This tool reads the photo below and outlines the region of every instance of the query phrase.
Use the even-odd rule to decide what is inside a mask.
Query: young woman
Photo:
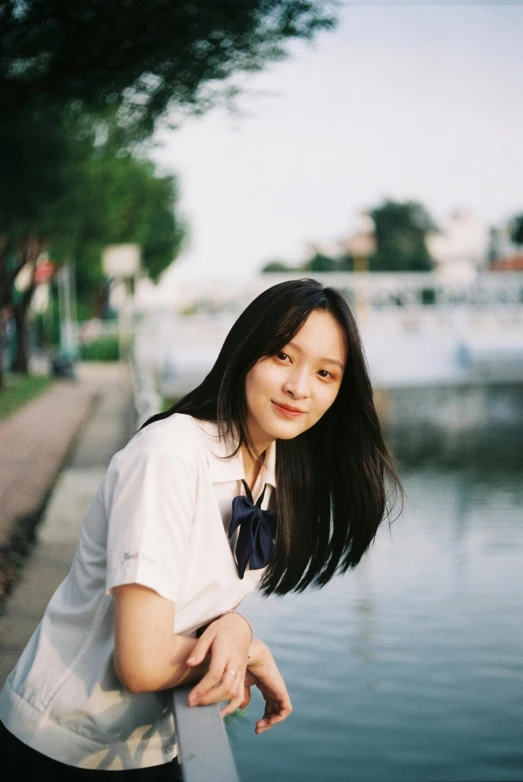
[[[177,747],[168,691],[184,682],[195,682],[188,699],[191,706],[224,702],[223,715],[247,705],[251,686],[259,687],[267,704],[255,727],[261,734],[291,714],[289,695],[268,647],[253,636],[248,621],[235,610],[244,597],[258,587],[266,596],[325,585],[334,575],[356,565],[371,543],[387,510],[387,495],[400,486],[381,434],[357,327],[346,301],[337,291],[309,279],[276,284],[253,301],[234,324],[212,369],[201,385],[166,412],[152,417],[113,461],[83,524],[71,571],[54,595],[42,620],[0,694],[4,768],[13,768],[13,780],[24,771],[35,771],[40,779],[101,779],[119,772],[131,779],[174,779]]]

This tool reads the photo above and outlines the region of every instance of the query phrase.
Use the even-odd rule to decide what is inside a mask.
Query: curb
[[[83,387],[75,387],[75,406],[82,405],[83,409],[76,417],[66,438],[61,442],[59,447],[38,449],[38,455],[45,458],[46,470],[40,477],[39,485],[32,485],[33,495],[29,490],[26,504],[22,500],[21,505],[32,504],[26,512],[9,514],[9,506],[2,520],[2,539],[0,543],[0,615],[3,611],[6,601],[18,579],[24,564],[36,541],[38,528],[60,473],[70,460],[87,421],[99,402],[100,392],[95,388],[87,389]],[[16,416],[24,412],[31,406],[44,405],[47,400],[60,386],[55,386],[34,399],[3,422],[16,431]],[[18,476],[8,488],[8,496],[23,494],[24,490],[23,476]],[[38,472],[39,463],[29,458],[23,467],[35,468]],[[34,437],[38,440],[38,431]]]

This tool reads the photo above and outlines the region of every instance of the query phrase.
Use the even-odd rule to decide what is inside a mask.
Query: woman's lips
[[[303,414],[304,411],[295,408],[284,406],[279,404],[273,400],[271,400],[275,408],[276,412],[281,415],[288,418],[294,418],[298,417]]]

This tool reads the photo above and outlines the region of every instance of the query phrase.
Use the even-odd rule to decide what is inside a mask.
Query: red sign
[[[36,285],[49,281],[53,276],[55,272],[55,265],[50,261],[44,261],[36,265],[34,280]]]

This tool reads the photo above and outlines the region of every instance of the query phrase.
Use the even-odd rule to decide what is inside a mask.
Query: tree
[[[336,271],[337,269],[337,262],[336,260],[317,251],[315,251],[311,258],[306,261],[300,268],[306,271],[316,272],[320,273]]]
[[[155,120],[171,105],[203,109],[220,94],[220,86],[238,72],[260,71],[268,62],[285,57],[285,43],[290,39],[311,39],[317,31],[334,26],[333,0],[229,0],[225,2],[160,0],[113,0],[109,3],[97,0],[7,0],[0,6],[0,32],[2,47],[0,58],[0,113],[27,105],[40,96],[46,103],[63,106],[73,101],[80,101],[92,109],[104,109],[108,101],[119,105],[128,121],[141,123],[151,131]]]
[[[107,153],[91,173],[92,178],[90,192],[95,198],[86,210],[80,210],[75,213],[75,237],[64,236],[52,246],[61,257],[75,258],[77,273],[77,290],[80,298],[99,311],[95,314],[101,315],[104,302],[105,280],[101,264],[102,251],[106,245],[131,242],[139,244],[142,252],[142,270],[153,282],[157,282],[161,274],[176,258],[181,250],[186,233],[185,223],[178,214],[178,188],[176,179],[172,176],[157,176],[152,162],[131,156],[119,157]],[[97,222],[97,231],[92,231],[92,224]]]
[[[24,262],[24,248],[42,239],[42,225],[48,221],[48,211],[61,202],[69,168],[66,158],[70,150],[61,119],[71,110],[102,113],[112,111],[122,134],[132,140],[144,139],[152,132],[156,120],[173,106],[202,113],[221,97],[233,96],[237,90],[229,81],[235,73],[261,70],[266,63],[285,57],[285,43],[291,39],[311,39],[317,31],[334,26],[330,0],[229,0],[220,4],[201,0],[185,3],[172,0],[113,0],[109,3],[97,0],[6,0],[0,7],[0,308],[11,303],[12,283]],[[149,237],[150,250],[147,254],[152,269],[165,256],[168,239],[163,249]],[[165,215],[161,226],[164,238],[171,231],[175,240],[176,230]]]
[[[523,245],[523,213],[515,216],[512,220],[510,226],[510,237],[512,242],[518,246]]]
[[[343,272],[354,272],[354,258],[349,252],[345,252],[337,258],[337,267],[336,271]]]
[[[102,125],[104,135],[100,135],[100,118],[82,115],[73,135],[73,151],[68,173],[69,185],[66,195],[55,203],[49,211],[46,229],[52,237],[53,257],[60,260],[75,258],[77,271],[77,289],[80,296],[96,296],[105,278],[101,266],[102,249],[108,244],[131,242],[140,244],[142,251],[142,269],[155,283],[162,272],[179,254],[187,227],[178,214],[178,185],[174,176],[158,176],[152,161],[122,146],[119,125],[104,118]]]
[[[267,263],[261,269],[262,273],[278,273],[293,272],[297,270],[281,261],[276,260]]]
[[[42,100],[37,99],[0,116],[0,307],[10,305],[13,281],[27,261],[26,248],[37,243],[36,232],[41,231],[51,206],[65,196],[70,185],[69,170],[74,143],[76,127],[71,118],[80,116],[79,109],[74,112],[64,110]]]
[[[0,122],[0,159],[1,163],[0,194],[0,307],[9,303],[13,281],[26,261],[26,249],[31,235],[47,210],[49,203],[63,195],[66,187],[64,172],[68,152],[64,127],[61,114],[52,108],[31,107],[3,117]]]
[[[301,272],[305,273],[312,272],[320,273],[353,271],[353,259],[351,255],[345,253],[336,258],[330,257],[316,251],[309,259],[298,265],[292,266],[278,260],[267,263],[261,269],[262,273],[282,273],[289,272],[294,273]]]
[[[374,222],[377,252],[370,257],[370,269],[374,271],[430,271],[433,267],[433,262],[426,245],[426,241],[428,233],[435,230],[436,226],[428,212],[420,203],[412,201],[402,202],[396,202],[392,200],[387,200],[369,212]]]
[[[50,206],[65,195],[68,185],[67,170],[71,148],[69,143],[67,123],[63,112],[38,100],[0,117],[0,309],[7,308],[12,310],[19,332],[27,313],[34,288],[33,284],[13,301],[14,281],[23,267],[28,266],[34,271],[36,246],[45,249],[46,235],[42,231]],[[27,364],[23,357],[24,345],[18,344],[17,364]],[[0,355],[3,355],[3,317],[0,321]],[[0,364],[0,389],[2,386],[2,368]]]
[[[24,291],[10,298],[17,330],[17,351],[14,369],[27,373],[26,318],[35,288],[34,273],[37,258],[42,250],[49,249],[54,262],[60,263],[74,259],[77,276],[77,289],[81,300],[100,310],[105,279],[101,264],[102,249],[109,243],[136,242],[142,246],[143,270],[154,282],[179,253],[185,233],[185,226],[176,213],[178,195],[176,179],[171,176],[157,176],[152,162],[138,157],[119,145],[119,127],[103,119],[104,137],[100,138],[100,118],[72,114],[67,123],[67,154],[64,158],[61,174],[66,185],[60,196],[41,204],[32,221],[30,234],[17,243],[16,267],[23,265],[30,271],[31,281]]]
[[[25,268],[28,274],[27,284],[22,291],[13,290],[11,301],[16,333],[16,349],[14,359],[14,371],[27,374],[29,357],[27,335],[27,317],[31,302],[37,286],[36,275],[37,260],[45,246],[45,242],[38,241],[31,237],[28,241],[25,256],[26,261]]]

